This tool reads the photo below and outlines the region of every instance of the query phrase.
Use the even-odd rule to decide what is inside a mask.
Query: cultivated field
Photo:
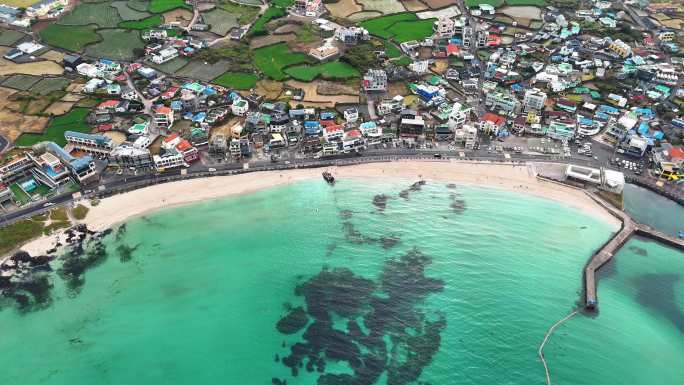
[[[219,8],[228,12],[238,17],[238,20],[241,25],[246,25],[253,21],[257,16],[259,12],[259,8],[254,6],[242,5],[236,4],[227,0],[223,0],[219,5]]]
[[[350,15],[354,13],[362,11],[363,7],[357,4],[355,0],[340,0],[336,3],[324,4],[332,16],[339,18],[346,18]]]
[[[29,116],[12,110],[10,108],[17,103],[9,99],[16,91],[8,88],[0,87],[0,134],[12,142],[16,140],[23,132],[42,132],[47,123],[48,119],[43,117]]]
[[[283,71],[285,67],[303,63],[308,63],[312,60],[306,54],[300,53],[292,53],[286,43],[280,43],[264,47],[254,50],[254,65],[267,76],[275,80],[284,80],[287,76]]]
[[[330,80],[344,80],[352,78],[356,78],[360,76],[359,71],[345,62],[334,61],[321,64],[296,66],[286,68],[284,72],[294,79],[302,81],[311,81],[317,78],[320,78]]]
[[[141,30],[145,30],[153,28],[163,23],[163,18],[159,15],[152,15],[152,16],[139,20],[134,20],[124,21],[119,23],[119,27],[125,29]]]
[[[41,61],[18,64],[0,57],[0,75],[24,74],[31,75],[57,75],[62,74],[64,70],[62,66],[52,61]],[[4,55],[9,49],[8,47],[0,47],[0,55]]]
[[[129,6],[129,2],[125,1],[115,1],[110,4],[110,6],[116,8],[118,12],[120,18],[125,21],[132,20],[140,20],[151,16],[150,12],[136,10]]]
[[[39,81],[41,80],[41,76],[25,75],[14,75],[5,79],[2,83],[2,87],[12,88],[18,90],[24,91],[28,90]]]
[[[91,128],[87,124],[85,120],[90,110],[87,108],[75,108],[64,115],[58,116],[50,120],[45,132],[38,134],[33,133],[27,134],[23,134],[14,142],[18,146],[31,146],[42,141],[53,141],[62,147],[67,143],[64,137],[64,132],[68,130],[80,132],[90,132]]]
[[[3,0],[2,3],[6,5],[15,7],[26,8],[32,5],[37,1],[33,0]]]
[[[211,11],[203,14],[205,22],[211,26],[210,30],[211,32],[221,36],[226,36],[230,30],[236,27],[239,27],[238,16],[232,14],[222,9],[215,9]]]
[[[95,27],[91,25],[83,26],[69,26],[53,24],[40,31],[39,35],[42,41],[46,44],[74,52],[81,52],[87,44],[93,43],[101,40],[101,38],[95,31]]]
[[[103,6],[102,4],[88,3],[80,3],[70,12],[66,14],[59,20],[57,24],[64,25],[85,25],[92,24],[96,25],[100,28],[111,28],[116,27],[121,20],[117,9],[109,6]]]
[[[174,10],[166,12],[163,15],[164,23],[169,23],[176,22],[180,23],[181,26],[186,27],[192,19],[193,13],[185,8],[179,8]]]
[[[274,100],[278,99],[284,88],[283,83],[278,81],[274,81],[269,79],[262,79],[256,83],[255,87],[256,91],[259,95],[263,95],[267,99]]]
[[[239,90],[247,90],[255,87],[256,84],[259,79],[255,74],[234,72],[226,72],[212,81],[212,83],[228,88]]]
[[[61,63],[64,57],[64,55],[62,52],[54,50],[50,50],[40,55],[41,58],[59,63]]]
[[[288,33],[288,34],[268,35],[256,37],[250,40],[250,49],[255,49],[271,45],[282,42],[288,42],[296,40],[296,35],[292,33]]]
[[[354,103],[358,104],[359,100],[359,95],[322,95],[318,93],[318,86],[323,83],[323,81],[303,82],[292,80],[286,83],[287,86],[293,88],[299,88],[305,91],[304,100],[301,102],[292,100],[289,104],[293,105],[302,104],[311,106],[332,108],[337,104],[343,104]]]
[[[355,21],[355,22],[369,19],[377,17],[382,16],[382,13],[377,11],[361,11],[363,12],[358,12],[351,15],[347,18],[351,21]]]
[[[424,11],[417,14],[419,19],[432,19],[430,18],[436,19],[440,17],[446,17],[451,18],[456,17],[462,15],[458,7],[459,6],[452,6],[438,10],[432,11]]]
[[[402,3],[408,12],[417,12],[421,11],[426,10],[429,8],[426,4],[419,0],[403,0]]]
[[[402,12],[406,11],[402,3],[397,0],[356,0],[362,6],[365,11],[376,11],[380,12],[384,14],[389,14]]]
[[[379,17],[361,22],[360,25],[368,30],[370,34],[383,39],[392,39],[400,43],[413,40],[421,40],[432,35],[434,19],[420,19],[413,13],[400,13],[398,14]]]
[[[65,114],[73,108],[74,102],[57,101],[52,104],[47,108],[43,112],[48,115],[57,116]]]
[[[457,0],[422,0],[428,7],[434,10],[435,9],[446,7],[450,5],[454,5],[458,3]]]
[[[148,10],[150,2],[149,0],[128,0],[127,3],[128,7],[134,10],[142,12],[146,12]]]
[[[179,70],[176,74],[178,76],[190,78],[208,82],[226,72],[230,71],[232,66],[229,62],[219,60],[219,61],[213,64],[209,65],[200,60],[194,60],[189,62],[186,66]]]
[[[147,10],[153,13],[161,13],[178,8],[183,7],[188,8],[190,7],[186,5],[184,0],[151,0],[149,6]]]
[[[497,11],[515,19],[516,18],[534,19],[539,20],[541,19],[541,11],[538,7],[530,6],[509,6],[501,8]]]
[[[68,79],[60,77],[50,78],[45,77],[31,87],[30,91],[35,94],[42,95],[46,95],[52,92],[64,90],[70,83]]]
[[[177,57],[167,62],[162,64],[158,64],[150,63],[149,65],[158,70],[168,74],[174,74],[184,67],[190,61],[184,57]]]
[[[10,30],[0,29],[0,45],[9,46],[14,44],[27,35],[25,34],[14,30]]]
[[[90,45],[86,48],[86,54],[96,57],[107,58],[114,60],[131,60],[135,58],[133,51],[136,48],[144,48],[144,42],[141,40],[139,31],[128,31],[121,29],[107,29],[98,31],[103,40],[98,43]]]

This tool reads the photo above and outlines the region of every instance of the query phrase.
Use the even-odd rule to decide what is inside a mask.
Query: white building
[[[366,29],[358,27],[353,26],[351,27],[346,27],[338,28],[335,32],[334,37],[344,43],[348,45],[353,45],[359,43],[359,42],[368,40],[370,37],[369,33]]]
[[[235,101],[234,101],[232,105],[231,106],[231,111],[233,115],[238,116],[244,116],[249,110],[249,104],[246,100],[240,99]]]
[[[540,111],[544,109],[545,103],[547,99],[547,94],[539,89],[536,88],[526,89],[523,101],[523,109],[525,112],[532,111]]]
[[[442,38],[446,38],[454,36],[455,32],[455,22],[450,18],[442,16],[438,20],[434,22],[433,30],[437,36]]]
[[[384,70],[374,69],[369,69],[365,75],[364,75],[362,84],[365,91],[386,91],[387,85],[387,75]]]
[[[159,51],[152,56],[152,61],[157,64],[161,64],[171,60],[179,56],[177,49],[172,47],[168,47]]]
[[[452,108],[451,113],[449,117],[448,124],[450,129],[453,130],[461,128],[465,123],[471,110],[470,108],[467,108],[460,103],[459,102],[455,102]]]
[[[154,155],[153,159],[155,166],[158,170],[160,169],[181,167],[186,165],[184,158],[182,153],[178,151],[174,148],[166,150],[164,154],[160,155]]]

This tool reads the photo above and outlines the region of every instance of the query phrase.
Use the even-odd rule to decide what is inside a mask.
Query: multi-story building
[[[476,45],[478,48],[487,46],[487,42],[489,41],[489,31],[485,29],[482,29],[477,31],[477,36]]]
[[[49,152],[60,160],[69,170],[74,178],[79,182],[85,182],[97,175],[95,164],[92,157],[88,155],[82,157],[76,158],[68,153],[60,146],[53,142],[47,142],[44,148],[45,152]]]
[[[462,44],[464,49],[468,49],[471,47],[473,34],[473,28],[469,26],[464,26],[462,30]]]
[[[547,94],[539,89],[536,88],[526,89],[523,101],[523,109],[525,112],[532,111],[540,111],[544,109],[545,103],[547,99]]]
[[[660,41],[667,42],[672,41],[675,39],[676,35],[674,31],[663,31],[658,34],[658,38]]]
[[[65,131],[65,140],[75,149],[86,152],[91,154],[108,156],[110,152],[114,149],[114,144],[110,137],[102,135],[92,134],[70,131]]]
[[[5,164],[0,167],[0,182],[5,184],[9,184],[24,175],[30,168],[34,167],[34,163],[32,158],[27,154],[20,156],[15,157]]]
[[[153,158],[148,149],[135,147],[127,144],[122,144],[115,148],[110,154],[110,159],[109,157],[110,164],[116,164],[123,168],[131,167],[138,168],[152,168],[154,165]]]
[[[174,113],[172,109],[168,107],[164,106],[160,106],[155,110],[154,119],[157,128],[165,129],[169,129],[172,127],[174,120]]]
[[[507,92],[499,91],[491,92],[486,94],[485,104],[492,110],[498,110],[508,112],[517,112],[520,108],[520,103],[518,99],[513,95]]]
[[[450,113],[448,121],[448,125],[451,130],[454,130],[462,127],[467,120],[469,114],[471,109],[464,106],[460,102],[455,102]]]
[[[455,21],[450,18],[442,16],[438,20],[434,22],[433,29],[436,36],[442,38],[448,38],[454,36],[455,32]]]
[[[382,92],[386,91],[387,87],[387,75],[384,70],[374,69],[369,69],[366,73],[363,78],[363,87],[365,91],[376,92]]]
[[[335,38],[348,45],[354,45],[360,42],[364,41],[369,40],[370,36],[368,31],[363,28],[353,26],[351,27],[346,27],[338,28],[335,32]]]
[[[179,56],[178,50],[172,47],[168,47],[159,51],[152,56],[152,62],[158,64],[162,64],[175,58]]]
[[[610,50],[619,56],[623,58],[626,58],[632,55],[632,50],[630,46],[626,43],[619,39],[617,39],[610,44],[608,48]]]
[[[25,12],[27,16],[32,18],[41,17],[47,15],[51,11],[60,7],[64,7],[68,4],[68,0],[40,0],[27,8]]]
[[[10,189],[7,185],[0,183],[0,204],[5,202],[8,201],[12,200],[13,196],[13,195]]]
[[[35,167],[31,168],[31,173],[34,177],[34,178],[50,188],[54,188],[69,181],[70,172],[56,156],[49,152],[46,152],[37,157],[30,155],[29,156],[33,159]]]
[[[154,155],[153,159],[154,163],[156,169],[160,170],[161,169],[174,168],[183,166],[187,166],[184,160],[183,154],[178,151],[174,148],[166,150],[162,155]]]

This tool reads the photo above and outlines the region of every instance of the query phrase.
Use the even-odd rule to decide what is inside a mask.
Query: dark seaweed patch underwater
[[[297,376],[301,369],[319,373],[317,385],[370,385],[375,383],[385,373],[388,385],[402,385],[415,382],[440,348],[441,334],[446,325],[445,317],[437,311],[429,312],[420,305],[428,295],[443,291],[443,281],[425,276],[425,269],[431,262],[431,258],[414,249],[398,258],[387,259],[378,280],[372,280],[356,275],[347,268],[324,269],[318,274],[295,288],[295,294],[304,297],[306,307],[294,307],[275,325],[282,334],[294,334],[305,328],[301,341],[291,345],[289,354],[281,359],[282,364],[290,368],[293,376]],[[354,374],[326,373],[326,362],[347,362]],[[335,329],[332,317],[346,321],[346,330]],[[284,384],[287,380],[274,378],[273,383]]]

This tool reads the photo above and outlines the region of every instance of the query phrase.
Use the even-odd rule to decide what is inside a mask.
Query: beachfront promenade
[[[634,235],[649,238],[673,248],[684,250],[684,239],[680,239],[663,233],[653,229],[646,225],[640,224],[636,222],[625,212],[617,209],[595,194],[587,192],[587,194],[606,210],[619,219],[622,223],[621,229],[594,254],[586,265],[584,272],[585,304],[585,309],[594,310],[598,307],[597,292],[597,285],[596,274],[601,267],[612,259],[612,258],[627,241]]]

